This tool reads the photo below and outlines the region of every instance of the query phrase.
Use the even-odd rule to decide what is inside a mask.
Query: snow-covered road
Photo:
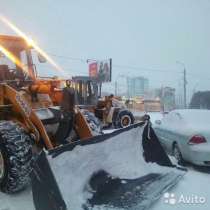
[[[165,198],[164,196],[154,204],[151,210],[194,210],[192,209],[201,210],[210,210],[210,189],[209,185],[210,179],[210,169],[206,168],[196,168],[190,165],[187,165],[188,171],[184,178],[165,196],[169,196],[169,198]],[[30,186],[24,191],[15,195],[7,195],[0,192],[0,210],[34,210],[32,195]],[[165,202],[169,201],[169,203]],[[154,121],[154,116],[153,119]]]
[[[210,190],[209,186],[210,176],[210,169],[206,168],[200,169],[202,168],[195,168],[192,166],[188,166],[188,172],[184,177],[178,184],[178,185],[173,188],[165,197],[163,194],[162,199],[161,199],[155,204],[151,210],[194,210],[192,209],[201,210],[209,210],[210,208]],[[165,198],[169,196],[169,198]],[[169,203],[165,202],[169,201]]]
[[[1,193],[0,194],[0,210],[34,210],[34,208],[31,189],[29,186],[27,189],[22,192],[18,193],[14,195],[9,195]]]
[[[192,209],[201,210],[209,210],[210,206],[210,190],[209,186],[210,176],[210,169],[200,170],[201,169],[196,169],[192,166],[188,166],[188,172],[183,179],[179,182],[177,186],[172,189],[169,193],[174,194],[176,199],[176,204],[168,204],[164,202],[168,199],[163,197],[158,201],[154,205],[150,210],[194,210]],[[22,192],[16,195],[7,195],[0,192],[0,210],[34,210],[32,195],[30,187]],[[205,203],[195,204],[196,197],[195,196],[205,198]],[[184,203],[180,201],[182,194],[186,202],[189,202],[189,199],[194,199],[194,204]]]

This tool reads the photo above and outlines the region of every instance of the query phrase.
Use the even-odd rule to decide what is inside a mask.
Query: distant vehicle
[[[88,76],[77,76],[73,77],[71,81],[73,85],[77,90],[75,94],[76,96],[76,103],[79,108],[91,112],[88,117],[90,120],[90,115],[92,115],[91,119],[95,117],[99,119],[102,125],[102,127],[107,128],[113,127],[114,128],[122,128],[127,127],[134,123],[135,119],[131,111],[129,111],[123,102],[119,100],[119,98],[111,94],[110,96],[106,96],[103,98],[101,98],[100,89],[101,89],[100,84],[97,80]],[[93,123],[93,124],[97,125],[93,127],[99,127],[96,118]]]
[[[209,127],[210,123],[210,110],[203,110],[187,109],[185,110],[175,110],[171,112],[164,116],[162,120],[156,120],[154,126],[156,133],[159,138],[161,143],[168,153],[174,155],[174,156],[179,164],[183,164],[186,161],[190,162],[197,165],[210,166],[210,131]]]

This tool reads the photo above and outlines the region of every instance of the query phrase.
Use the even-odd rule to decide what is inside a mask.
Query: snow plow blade
[[[175,185],[185,175],[185,170],[178,170],[171,162],[169,158],[163,149],[149,122],[142,122],[130,126],[110,133],[65,145],[52,150],[47,153],[43,151],[38,157],[34,164],[31,176],[33,197],[36,210],[68,210],[111,209],[133,209],[143,210],[147,209],[168,190]]]

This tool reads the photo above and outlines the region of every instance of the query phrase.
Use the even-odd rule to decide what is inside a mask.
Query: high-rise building
[[[131,97],[144,96],[145,92],[148,91],[149,85],[149,80],[147,78],[141,77],[127,77],[127,87],[128,97]]]
[[[161,105],[163,111],[170,111],[176,108],[175,96],[175,88],[169,87],[160,87],[162,88],[151,89],[145,96],[145,98],[146,100],[151,99],[160,99]]]
[[[170,87],[164,87],[163,89],[162,87],[161,99],[164,112],[165,111],[170,111],[174,109],[175,109],[175,89]]]

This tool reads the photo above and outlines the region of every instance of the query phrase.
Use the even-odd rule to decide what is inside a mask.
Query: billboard
[[[92,77],[97,78],[98,70],[98,66],[97,62],[93,62],[95,63],[90,63],[89,66],[89,76]]]
[[[109,82],[111,81],[112,65],[112,61],[110,58],[109,60],[99,61],[95,61],[89,64],[89,76],[93,78],[95,78],[100,82]]]

